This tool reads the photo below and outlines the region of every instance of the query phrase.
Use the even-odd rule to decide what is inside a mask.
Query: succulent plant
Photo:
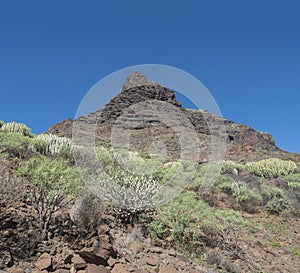
[[[32,136],[30,128],[28,128],[25,124],[14,122],[11,122],[2,124],[0,122],[1,126],[0,127],[2,131],[12,133],[16,133],[20,134],[24,136],[28,136],[30,137]]]
[[[53,134],[41,134],[37,136],[38,139],[46,142],[47,144],[43,153],[47,155],[51,155],[58,154],[64,147],[71,148],[72,146],[72,144],[71,139],[64,137],[60,137]],[[41,147],[44,149],[42,146]]]
[[[284,160],[277,158],[268,158],[270,159],[266,159],[256,162],[251,162],[246,164],[246,169],[252,173],[258,176],[260,176],[266,178],[275,178],[281,175],[285,176],[291,174],[296,170],[297,166],[294,161],[288,160]]]

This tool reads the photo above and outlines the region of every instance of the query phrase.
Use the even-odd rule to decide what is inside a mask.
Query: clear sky
[[[183,1],[155,0],[149,1],[53,0],[49,1],[31,0],[1,0],[0,5],[0,85],[1,95],[0,120],[24,122],[36,133],[47,131],[48,127],[68,117],[73,118],[80,102],[89,89],[103,77],[115,71],[128,66],[151,63],[170,65],[189,72],[203,83],[215,98],[225,118],[248,125],[258,130],[270,133],[274,136],[277,145],[286,150],[300,153],[299,105],[300,101],[300,5],[299,1],[233,1],[195,0]]]

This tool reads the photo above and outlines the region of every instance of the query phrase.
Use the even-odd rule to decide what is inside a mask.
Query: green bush
[[[242,209],[250,213],[252,213],[256,211],[258,206],[261,205],[262,201],[262,197],[258,191],[259,190],[251,189],[245,184],[240,183],[242,182],[236,182],[231,176],[227,174],[222,174],[224,175],[219,176],[216,183],[215,187],[222,192],[234,196],[236,200],[240,205]]]
[[[278,214],[283,211],[286,210],[291,209],[291,207],[290,203],[287,199],[283,198],[275,197],[266,204],[265,209],[268,213],[273,214]]]
[[[4,153],[12,157],[23,158],[27,157],[31,152],[32,154],[32,148],[33,142],[32,144],[32,139],[26,136],[16,133],[9,133],[1,131],[0,132],[0,153]]]
[[[271,200],[275,198],[287,198],[286,194],[283,189],[279,188],[275,186],[271,186],[264,184],[261,187],[261,194],[263,198],[263,205],[265,205]]]
[[[54,212],[60,209],[70,201],[70,197],[83,193],[84,189],[84,184],[79,175],[74,167],[70,167],[68,161],[61,159],[54,160],[44,156],[42,157],[34,157],[22,163],[17,170],[17,174],[25,179],[28,183],[28,189],[30,193],[30,199],[37,213],[36,218],[43,235],[43,237],[46,235],[49,223]]]
[[[234,162],[229,160],[227,160],[223,162],[221,171],[225,174],[238,174],[238,172],[244,170],[245,168],[245,166],[243,164]]]
[[[235,182],[233,178],[230,175],[226,174],[221,174],[216,180],[216,182],[214,187],[218,190],[225,193],[229,194],[233,194],[234,189],[236,186],[235,187]]]
[[[277,214],[287,209],[291,209],[291,205],[289,200],[284,190],[277,187],[265,185],[262,185],[261,192],[263,199],[263,204],[266,211],[272,214]]]
[[[5,123],[5,122],[1,120],[0,121],[0,129]]]
[[[197,190],[203,187],[204,191],[213,186],[216,181],[217,181],[220,174],[221,168],[221,163],[214,162],[210,162],[199,166],[198,171],[194,174],[194,178],[192,180],[190,184],[189,189],[195,189]]]
[[[242,209],[250,213],[252,213],[256,211],[258,206],[260,206],[262,202],[262,197],[257,190],[251,189],[245,185],[241,184],[233,188],[233,195],[236,199],[240,205]]]
[[[164,239],[171,235],[171,233],[170,229],[166,226],[160,221],[159,220],[155,220],[151,222],[150,222],[148,226],[149,233],[151,238],[156,239]]]
[[[215,210],[211,208],[202,200],[198,200],[196,192],[186,191],[176,198],[170,203],[157,209],[154,221],[148,225],[149,232],[152,238],[158,238],[165,239],[166,237],[171,235],[174,240],[179,243],[187,246],[200,238],[203,234],[202,230],[212,230],[216,231],[221,229],[225,223],[230,223],[234,225],[239,225],[243,223],[243,221],[239,213],[227,210]]]
[[[1,129],[1,131],[11,133],[16,133],[21,134],[21,135],[30,137],[32,136],[30,128],[29,128],[24,124],[14,122],[10,122],[8,123],[2,124]]]
[[[271,158],[267,159],[256,162],[246,163],[246,167],[249,172],[261,177],[268,178],[275,178],[282,175],[286,176],[292,173],[296,170],[297,166],[294,161],[288,160],[284,160],[277,158]]]
[[[294,188],[300,188],[300,173],[294,173],[296,174],[291,174],[287,176],[284,177],[284,179],[288,184],[289,187]]]

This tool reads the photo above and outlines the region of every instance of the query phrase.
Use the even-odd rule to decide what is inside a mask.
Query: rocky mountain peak
[[[120,92],[130,89],[134,87],[145,86],[158,86],[158,84],[146,78],[144,75],[137,71],[135,71],[127,77],[121,89],[120,88]]]
[[[159,84],[148,79],[142,74],[136,71],[129,75],[126,79],[118,94],[107,104],[103,108],[91,113],[86,116],[80,117],[76,120],[82,128],[82,134],[85,135],[85,124],[97,124],[96,137],[102,143],[111,141],[111,133],[113,126],[121,127],[126,131],[129,124],[139,123],[139,126],[135,128],[131,134],[132,139],[136,139],[138,143],[135,147],[136,150],[147,151],[148,147],[148,140],[154,130],[166,138],[165,142],[171,155],[175,157],[180,153],[180,145],[175,145],[169,131],[164,127],[163,122],[153,120],[144,109],[145,103],[152,101],[158,101],[170,103],[185,115],[191,122],[202,143],[202,152],[200,162],[206,162],[209,152],[210,147],[211,131],[219,131],[219,123],[224,123],[227,136],[227,148],[226,159],[237,160],[241,158],[251,161],[255,161],[266,158],[273,157],[289,158],[300,163],[300,155],[289,153],[276,146],[274,140],[271,135],[257,131],[250,127],[242,124],[237,124],[232,121],[218,117],[202,110],[193,110],[183,108],[180,102],[176,100],[175,92]],[[50,127],[48,132],[59,136],[72,137],[73,120],[68,119]],[[125,120],[126,126],[118,124],[119,119],[122,115]],[[213,128],[208,126],[207,120],[216,125]],[[177,117],[170,116],[171,120]],[[131,107],[131,111],[127,110]]]

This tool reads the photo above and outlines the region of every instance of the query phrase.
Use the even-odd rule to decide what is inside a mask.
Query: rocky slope
[[[158,139],[164,142],[167,147],[169,155],[174,157],[178,157],[180,153],[180,145],[174,136],[174,132],[162,121],[145,111],[148,102],[152,100],[169,103],[177,109],[183,115],[188,118],[197,133],[200,143],[201,149],[200,162],[207,162],[210,152],[210,148],[212,133],[220,131],[225,124],[224,134],[220,133],[220,142],[225,138],[227,152],[225,158],[235,160],[256,161],[264,158],[271,157],[289,158],[295,161],[300,161],[300,155],[286,152],[277,147],[271,135],[257,131],[252,128],[211,114],[202,110],[198,110],[184,109],[176,99],[174,92],[147,79],[139,73],[135,72],[127,78],[118,95],[111,100],[104,108],[77,119],[77,128],[82,127],[82,133],[85,134],[86,124],[92,125],[95,124],[96,130],[97,140],[104,142],[110,142],[112,137],[112,128],[117,127],[122,127],[121,131],[119,130],[120,137],[125,134],[127,129],[131,128],[130,134],[134,145],[132,145],[133,149],[149,151],[149,145],[154,141]],[[50,127],[48,132],[56,135],[71,137],[74,120],[69,118],[61,122]],[[169,119],[177,119],[174,115]],[[123,120],[123,124],[118,124]]]

